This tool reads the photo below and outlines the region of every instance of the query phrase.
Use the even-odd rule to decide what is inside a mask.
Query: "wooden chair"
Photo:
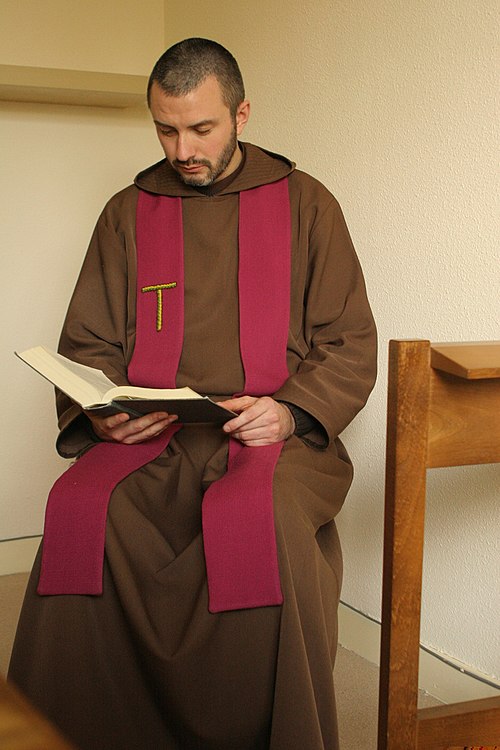
[[[500,745],[500,697],[496,697],[418,710],[418,671],[426,473],[429,468],[500,462],[500,341],[471,344],[432,344],[428,341],[390,341],[388,400],[382,620],[378,750],[442,750],[457,746],[481,745],[485,746]]]
[[[5,750],[77,750],[74,746],[65,740],[47,719],[41,715],[11,683],[7,683],[0,675],[0,749]]]

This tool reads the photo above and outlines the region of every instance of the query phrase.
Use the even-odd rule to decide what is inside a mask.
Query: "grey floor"
[[[342,750],[376,750],[377,719],[378,668],[356,654],[340,647],[338,651],[335,676],[341,743]],[[0,576],[0,673],[6,674],[14,633],[27,579],[27,574]],[[421,698],[421,705],[433,705],[437,702],[432,698],[423,694]]]

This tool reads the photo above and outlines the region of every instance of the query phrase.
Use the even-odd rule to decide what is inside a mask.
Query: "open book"
[[[237,415],[205,396],[203,396],[188,387],[169,389],[146,388],[134,386],[117,386],[100,370],[77,363],[43,346],[37,346],[20,353],[14,352],[17,356],[86,410],[91,410],[103,417],[124,411],[134,417],[156,411],[163,411],[177,415],[180,423],[212,423],[223,424]]]

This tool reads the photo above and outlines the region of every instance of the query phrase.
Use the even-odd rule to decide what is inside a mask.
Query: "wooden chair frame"
[[[500,341],[471,344],[432,344],[428,341],[392,341],[389,345],[389,367],[382,614],[381,665],[380,669],[378,750],[445,750],[450,747],[476,745],[500,745],[500,697],[496,697],[418,710],[418,674],[426,473],[431,468],[500,462]]]
[[[11,682],[7,683],[0,674],[0,749],[5,750],[78,750],[75,746],[67,741],[52,724],[36,709],[32,705]]]

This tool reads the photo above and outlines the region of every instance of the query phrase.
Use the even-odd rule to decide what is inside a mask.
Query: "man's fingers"
[[[105,418],[96,417],[86,412],[92,422],[93,428],[99,438],[107,441],[122,442],[128,444],[142,441],[149,438],[153,437],[161,432],[173,422],[178,417],[175,415],[170,415],[164,412],[154,412],[132,420],[127,413],[121,413]]]
[[[112,430],[119,426],[119,425],[129,421],[130,417],[127,413],[120,413],[107,417],[101,417],[88,410],[84,412],[91,422],[93,429],[97,436],[103,439],[109,439],[108,436]]]
[[[293,433],[295,426],[290,410],[282,404],[269,397],[263,397],[256,400],[249,408],[244,410],[238,417],[228,422],[224,426],[225,431],[242,442],[246,445],[262,445],[277,442],[286,439]]]
[[[157,436],[170,426],[171,423],[178,418],[174,415],[169,415],[169,417],[155,422],[139,432],[134,433],[127,436],[121,441],[125,444],[133,444],[147,440]]]
[[[240,412],[247,409],[251,406],[258,400],[256,397],[248,396],[242,396],[218,402],[218,404],[229,410],[236,412]]]
[[[265,398],[260,398],[258,399],[252,398],[250,403],[244,408],[239,415],[232,420],[228,421],[224,426],[224,430],[229,433],[242,428],[246,428],[250,426],[255,426],[255,422],[265,417],[268,410],[268,406]]]

